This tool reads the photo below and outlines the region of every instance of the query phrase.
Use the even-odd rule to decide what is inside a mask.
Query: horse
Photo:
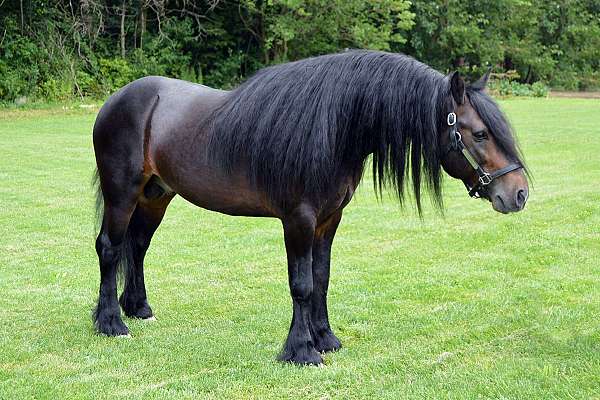
[[[406,191],[412,192],[421,215],[421,188],[428,191],[436,207],[442,209],[442,171],[463,182],[471,196],[490,201],[494,210],[503,213],[522,211],[528,198],[528,171],[508,120],[485,89],[490,73],[468,85],[457,71],[446,75],[404,54],[355,50],[266,67],[230,92],[166,77],[144,77],[123,87],[105,102],[98,114],[93,130],[100,229],[95,245],[100,265],[99,297],[93,316],[96,331],[109,336],[130,335],[121,317],[120,307],[128,318],[154,319],[147,297],[144,280],[144,256],[171,200],[177,195],[202,208],[234,216],[275,217],[282,221],[292,307],[292,323],[278,359],[299,364],[321,364],[323,353],[340,349],[341,343],[331,329],[327,306],[331,247],[345,206],[350,202],[370,160],[377,196],[388,187],[403,205]],[[123,271],[123,293],[117,298],[117,272]]]

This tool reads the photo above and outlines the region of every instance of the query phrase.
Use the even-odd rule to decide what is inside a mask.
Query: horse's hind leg
[[[93,140],[104,210],[102,228],[95,245],[99,257],[101,280],[97,307],[94,316],[98,332],[113,336],[127,334],[128,330],[121,320],[119,303],[117,297],[117,270],[120,265],[126,270],[134,266],[134,244],[129,230],[130,220],[143,194],[143,188],[150,178],[146,163],[146,148],[151,130],[152,114],[158,102],[158,96],[151,93],[156,89],[148,86],[131,86],[123,89],[109,98],[98,114],[94,127]]]
[[[125,279],[124,290],[119,301],[124,312],[128,317],[148,319],[153,317],[152,308],[148,305],[144,277],[144,258],[152,237],[161,222],[167,207],[174,195],[170,193],[155,193],[159,188],[149,188],[159,197],[150,199],[143,197],[138,203],[129,223],[128,234],[131,238],[132,264],[125,272]],[[155,185],[152,179],[147,185]],[[149,190],[143,189],[146,194]]]
[[[124,250],[124,242],[130,218],[135,206],[135,199],[131,199],[114,204],[105,203],[103,220],[101,230],[96,241],[96,249],[99,259],[101,277],[98,302],[94,315],[95,325],[99,333],[113,336],[128,335],[128,329],[121,319],[119,305],[117,301],[117,270],[120,262],[125,262],[122,257],[126,257]]]

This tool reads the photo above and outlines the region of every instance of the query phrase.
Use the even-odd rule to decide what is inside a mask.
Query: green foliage
[[[42,51],[31,38],[24,36],[18,34],[16,22],[8,18],[3,18],[3,24],[6,30],[4,34],[4,39],[0,48],[1,53],[0,62],[0,99],[5,100],[13,100],[21,96],[29,96],[34,94],[37,89],[40,79],[41,72],[39,66],[44,58]]]
[[[137,78],[134,70],[127,60],[119,58],[115,58],[111,59],[102,59],[98,60],[99,70],[99,75],[102,81],[102,86],[107,95]]]
[[[346,48],[365,48],[383,50],[390,50],[393,45],[405,43],[407,38],[404,33],[412,27],[414,15],[410,10],[410,2],[406,0],[383,0],[373,1],[351,0],[274,0],[265,2],[260,0],[243,0],[241,4],[243,11],[241,15],[242,21],[254,20],[259,21],[256,29],[251,29],[262,48],[262,62],[266,64],[308,57],[313,55],[334,52]]]
[[[533,97],[547,97],[549,92],[549,88],[545,84],[540,81],[532,83],[531,86],[531,93]]]
[[[505,70],[517,70],[523,83],[530,83],[540,80],[548,82],[552,85],[569,89],[598,88],[600,84],[597,78],[600,58],[600,4],[577,0],[536,2],[525,0],[499,0],[492,2],[484,0],[469,1],[451,0],[414,0],[416,26],[410,31],[408,52],[443,70],[458,68],[476,78],[481,72],[481,66],[492,65]]]
[[[187,51],[195,46],[195,40],[192,22],[189,18],[184,18],[180,20],[172,19],[167,19],[161,26],[162,33],[151,38],[147,45],[144,49],[136,49],[136,71],[138,76],[151,75],[167,75],[172,77],[179,78],[189,73],[188,69],[192,62],[191,52]]]
[[[99,80],[93,75],[87,72],[82,70],[78,70],[76,74],[76,81],[81,91],[87,95],[91,97],[97,98],[101,98],[105,96],[107,91],[105,89],[103,85],[104,79]]]
[[[241,74],[242,65],[244,61],[244,55],[240,52],[231,52],[227,58],[226,58],[212,69],[210,75],[206,77],[204,83],[210,86],[220,87],[227,89],[234,87],[241,82],[243,78]]]
[[[44,81],[40,84],[39,89],[40,94],[43,98],[55,100],[64,101],[69,99],[73,96],[74,89],[70,82],[65,79],[56,79],[51,77]]]
[[[7,0],[0,3],[0,102],[12,102],[19,98],[55,100],[85,96],[103,98],[131,80],[145,75],[163,75],[189,80],[223,88],[231,88],[260,68],[271,64],[354,48],[364,48],[408,53],[442,71],[458,70],[475,80],[491,65],[497,71],[517,71],[519,83],[530,85],[539,81],[561,89],[584,90],[600,88],[600,3],[583,0],[553,0],[542,2],[527,0],[411,0],[215,0],[207,2],[121,1],[76,2],[31,0],[27,1]],[[515,82],[503,86],[503,91],[522,94],[528,92],[529,86],[517,87]]]
[[[499,80],[491,80],[488,84],[488,90],[493,94],[506,97],[512,96],[523,97],[547,97],[550,89],[543,83],[538,81],[532,84],[522,83],[515,80],[503,79]]]

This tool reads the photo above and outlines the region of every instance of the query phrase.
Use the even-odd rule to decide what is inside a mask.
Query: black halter
[[[478,164],[471,152],[467,149],[462,140],[462,136],[458,130],[457,123],[457,118],[455,112],[450,112],[447,117],[447,123],[450,128],[450,147],[448,151],[460,151],[468,162],[476,172],[478,176],[478,182],[472,187],[470,187],[465,183],[468,193],[472,197],[477,198],[486,197],[487,186],[492,183],[493,180],[516,170],[523,168],[521,164],[514,163],[510,164],[491,173],[489,173]]]

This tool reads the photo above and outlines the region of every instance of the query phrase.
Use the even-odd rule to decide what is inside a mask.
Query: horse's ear
[[[485,74],[478,80],[470,85],[473,89],[477,90],[481,90],[485,89],[491,73],[492,68],[490,67],[489,67]]]
[[[451,76],[450,81],[450,85],[451,93],[456,103],[460,105],[464,104],[465,96],[465,83],[457,70]]]

